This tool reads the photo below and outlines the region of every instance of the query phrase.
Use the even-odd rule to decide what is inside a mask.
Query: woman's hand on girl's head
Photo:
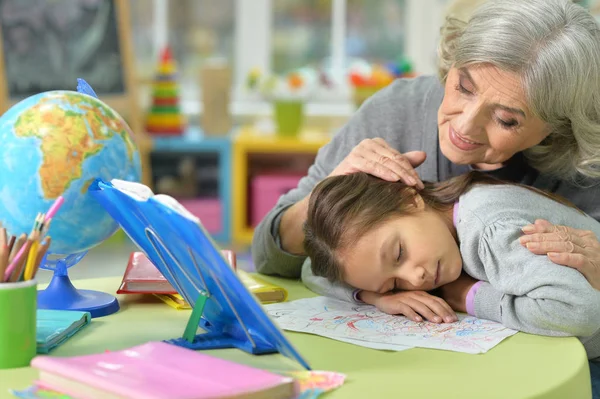
[[[448,323],[457,321],[458,319],[455,313],[449,305],[441,298],[432,295],[424,291],[405,291],[382,294],[368,291],[360,291],[359,298],[366,303],[374,305],[382,312],[396,315],[400,314],[416,322],[422,322],[424,319],[431,322],[438,323],[446,322]]]
[[[426,155],[423,151],[413,151],[402,154],[388,145],[383,139],[379,138],[362,140],[332,172],[330,176],[342,175],[359,172],[364,172],[389,181],[396,181],[400,180],[410,186],[415,186],[422,189],[423,185],[418,175],[414,169],[424,162]]]
[[[600,290],[600,243],[593,232],[571,228],[566,226],[554,225],[548,221],[539,219],[534,224],[525,226],[521,229],[526,234],[520,238],[521,244],[535,254],[546,255],[553,263],[573,268],[581,272],[595,289]]]

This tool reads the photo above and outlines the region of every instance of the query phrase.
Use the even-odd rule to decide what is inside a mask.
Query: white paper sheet
[[[379,311],[374,306],[353,304],[326,297],[314,297],[288,302],[264,305],[268,311],[282,329],[314,334],[375,349],[400,350],[417,347],[440,349],[474,354],[486,352],[501,342],[504,338],[514,335],[517,331],[506,328],[499,323],[459,314],[459,322],[439,324],[426,322],[416,323],[402,316],[389,315]]]

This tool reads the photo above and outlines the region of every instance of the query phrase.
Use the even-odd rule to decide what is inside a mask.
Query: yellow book
[[[158,298],[170,306],[178,310],[184,310],[191,309],[191,307],[180,294],[153,294]]]
[[[238,276],[242,282],[259,300],[263,304],[282,302],[287,299],[288,293],[286,289],[270,283],[254,275],[250,274],[243,270],[238,269],[237,272]],[[173,308],[180,310],[191,309],[191,307],[180,294],[153,294],[157,297]]]
[[[253,274],[250,274],[243,270],[238,269],[237,274],[242,282],[263,304],[281,302],[286,301],[289,292],[284,288],[268,282]]]

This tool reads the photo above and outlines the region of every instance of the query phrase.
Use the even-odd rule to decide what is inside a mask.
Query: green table
[[[399,352],[377,351],[308,334],[288,333],[286,334],[315,370],[339,371],[347,375],[346,383],[341,388],[328,394],[325,398],[386,398],[390,397],[409,398],[511,398],[541,398],[574,399],[591,397],[590,379],[585,350],[576,338],[550,338],[519,333],[507,339],[486,354],[473,355],[437,350],[415,349]],[[121,310],[117,314],[93,320],[90,325],[52,353],[55,356],[81,355],[122,349],[152,340],[160,340],[180,336],[183,332],[190,311],[176,311],[152,296],[119,296]],[[206,351],[210,354],[267,369],[293,369],[299,366],[281,355],[252,356],[235,349]],[[23,388],[30,385],[38,374],[30,368],[0,370],[0,398],[10,397],[7,388]],[[115,293],[121,278],[102,278],[75,281],[77,288],[93,289]],[[290,300],[314,295],[299,282],[272,278],[267,279],[288,288]]]

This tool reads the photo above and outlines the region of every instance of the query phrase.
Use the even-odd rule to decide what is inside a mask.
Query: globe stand
[[[53,270],[54,274],[49,285],[46,289],[38,291],[38,308],[43,309],[73,310],[90,312],[92,318],[106,316],[117,312],[120,308],[117,299],[112,295],[107,293],[91,290],[78,290],[72,283],[67,273],[68,268],[76,264],[86,255],[87,251],[79,254],[70,255],[65,258],[53,260],[47,260],[46,256],[42,263],[42,268],[49,270]]]

